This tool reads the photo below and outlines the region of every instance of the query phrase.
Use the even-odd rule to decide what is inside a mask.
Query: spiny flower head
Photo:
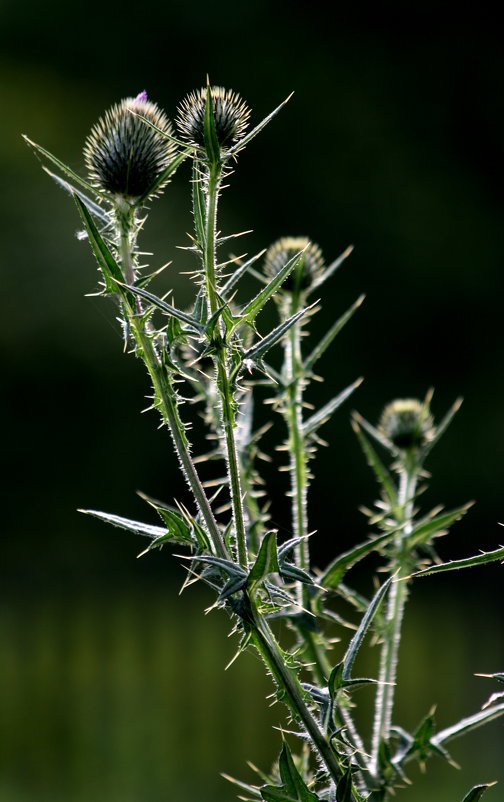
[[[139,198],[154,189],[156,182],[173,159],[175,146],[172,142],[135,115],[141,115],[163,132],[173,135],[172,124],[156,104],[149,101],[145,91],[134,98],[127,98],[107,111],[103,117],[94,125],[86,141],[84,152],[85,160],[91,183],[99,189],[114,196],[118,196],[132,200]],[[156,192],[163,188],[164,183],[155,188]]]
[[[421,448],[431,439],[434,431],[434,422],[426,404],[416,399],[397,399],[386,406],[380,418],[379,429],[398,449],[405,450]]]
[[[250,114],[250,110],[238,94],[233,91],[216,86],[211,86],[210,91],[212,102],[215,128],[217,139],[221,147],[230,147],[242,137],[246,130]],[[207,95],[207,87],[189,93],[181,102],[177,111],[178,115],[175,122],[181,138],[191,144],[205,148],[204,126],[205,110]]]
[[[307,291],[316,279],[324,270],[324,261],[320,247],[305,237],[284,237],[272,244],[265,255],[264,271],[268,277],[273,277],[297,254],[304,250],[297,265],[282,284],[281,291],[290,293]]]

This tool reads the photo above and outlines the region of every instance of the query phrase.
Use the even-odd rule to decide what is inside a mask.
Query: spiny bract
[[[284,237],[272,244],[265,255],[264,270],[267,276],[273,277],[280,272],[287,262],[303,250],[297,266],[282,284],[281,291],[298,292],[309,289],[317,277],[324,271],[324,260],[320,247],[305,237]]]
[[[423,447],[431,438],[433,433],[433,419],[425,404],[416,399],[397,399],[386,406],[380,418],[379,429],[397,448],[404,450]]]
[[[240,139],[246,131],[250,114],[250,109],[236,92],[215,86],[210,88],[210,94],[212,99],[215,129],[217,138],[220,145],[229,147]],[[178,115],[175,121],[181,137],[187,142],[205,148],[204,127],[204,122],[207,93],[207,87],[189,93],[181,102],[177,110]]]
[[[173,130],[171,122],[155,103],[148,101],[146,93],[142,92],[135,98],[126,98],[108,110],[93,127],[86,141],[84,152],[85,160],[91,182],[99,189],[114,196],[135,199],[162,189],[166,182],[156,185],[157,181],[173,159],[175,148],[175,144],[135,115],[140,115],[157,127],[162,132],[172,135]]]

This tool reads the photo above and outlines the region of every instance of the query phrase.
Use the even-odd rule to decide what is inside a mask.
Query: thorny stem
[[[283,658],[280,648],[265,618],[257,610],[251,598],[250,605],[252,638],[255,645],[280,688],[284,694],[284,699],[294,716],[302,722],[330,776],[336,784],[341,777],[342,770],[325,734],[310,711],[303,697],[303,692],[298,680]]]
[[[298,322],[291,328],[286,344],[285,367],[285,375],[287,386],[287,399],[284,415],[288,426],[292,504],[292,517],[295,537],[306,537],[308,533],[307,499],[308,485],[307,452],[302,419],[304,378],[302,374],[301,326]],[[322,685],[326,684],[332,667],[329,662],[325,651],[317,641],[316,634],[298,623],[298,628],[305,645],[308,661],[310,662],[315,679]],[[358,733],[349,709],[342,704],[340,712],[349,734],[358,750],[364,754],[364,744]],[[305,570],[310,570],[309,541],[305,539],[296,545],[296,564]],[[305,609],[311,609],[309,593],[306,585],[298,583],[297,591],[299,604]],[[300,305],[299,293],[293,293],[286,317],[296,313]]]
[[[247,540],[242,502],[242,493],[240,475],[240,466],[235,438],[236,414],[234,397],[228,362],[228,350],[220,331],[214,343],[217,378],[217,383],[220,399],[222,423],[226,452],[226,458],[229,481],[232,511],[236,540],[238,561],[243,568],[248,568]],[[222,164],[209,164],[206,185],[206,203],[205,242],[203,252],[203,258],[209,317],[217,311],[219,307],[217,288],[216,245],[216,223],[219,192],[222,178]]]
[[[219,556],[225,558],[229,556],[217,523],[191,457],[189,444],[183,423],[179,414],[176,395],[172,383],[141,317],[142,307],[133,310],[125,301],[124,310],[132,334],[141,352],[153,384],[155,394],[160,400],[163,418],[168,425],[183,472],[207,528],[215,553]],[[120,250],[122,267],[127,283],[131,283],[135,280],[134,258],[131,246],[130,231],[134,224],[134,214],[132,210],[129,216],[118,221],[120,228]]]
[[[401,469],[398,503],[399,511],[397,523],[401,526],[395,541],[395,568],[397,572],[396,581],[392,583],[389,593],[384,632],[384,638],[381,651],[377,696],[375,703],[375,715],[369,769],[372,779],[380,781],[379,768],[379,760],[380,746],[383,741],[388,742],[390,737],[397,671],[398,654],[403,616],[408,593],[408,582],[404,579],[411,571],[410,554],[407,548],[406,540],[412,529],[413,503],[418,475],[418,467],[412,460]],[[387,790],[383,789],[383,799]]]
[[[300,340],[301,336],[301,323],[296,323],[291,329],[286,341],[285,370],[285,378],[287,386],[287,396],[284,414],[288,428],[292,503],[292,515],[294,536],[305,539],[296,544],[295,549],[296,565],[305,570],[309,570],[309,546],[306,537],[308,533],[307,502],[308,479],[306,445],[303,430],[302,411],[304,382],[303,378]],[[306,585],[298,583],[298,602],[301,607],[309,608],[309,595]],[[299,311],[299,294],[293,292],[287,317]]]

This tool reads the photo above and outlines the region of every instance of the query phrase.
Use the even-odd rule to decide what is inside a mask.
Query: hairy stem
[[[301,339],[301,324],[297,323],[290,329],[286,345],[284,372],[287,388],[284,415],[288,429],[288,439],[290,458],[290,469],[292,504],[292,516],[294,536],[305,539],[296,544],[294,552],[297,566],[305,570],[309,570],[309,546],[306,537],[308,533],[307,502],[308,479],[306,446],[303,428],[302,414],[304,381],[302,376]],[[299,605],[309,609],[309,594],[306,585],[299,583],[297,589]],[[287,316],[291,316],[299,310],[300,300],[298,293],[292,293]]]
[[[221,419],[224,438],[231,503],[238,558],[240,565],[246,569],[248,564],[247,542],[241,489],[240,466],[235,438],[236,416],[236,404],[233,384],[231,380],[228,359],[228,349],[223,337],[222,327],[219,326],[219,332],[214,337],[214,353],[216,365],[217,379],[221,410]],[[222,178],[222,168],[220,164],[208,166],[208,173],[206,185],[206,204],[205,241],[203,257],[209,316],[215,314],[219,307],[216,256],[216,225],[219,191]]]
[[[397,523],[401,528],[395,541],[395,566],[393,570],[397,571],[396,581],[392,583],[389,593],[383,642],[381,650],[377,697],[376,696],[371,756],[369,767],[373,780],[380,780],[379,763],[380,746],[383,741],[388,742],[390,737],[397,671],[398,655],[404,610],[408,594],[408,582],[404,579],[411,571],[411,556],[405,545],[407,536],[412,532],[413,501],[417,479],[417,471],[415,466],[406,466],[401,470],[399,493],[399,511]],[[386,794],[386,789],[384,789],[384,799]]]
[[[159,398],[163,419],[168,425],[184,476],[191,490],[200,513],[205,523],[214,551],[218,556],[226,558],[229,556],[217,523],[191,457],[189,444],[183,423],[179,414],[176,394],[169,375],[158,354],[144,320],[141,316],[142,308],[133,309],[126,301],[123,306],[130,330],[140,351],[152,381],[155,394]],[[120,228],[120,251],[123,271],[128,284],[135,280],[134,257],[132,252],[130,230],[135,224],[132,210],[128,217],[123,216],[119,222]]]
[[[286,663],[279,646],[265,618],[259,614],[251,599],[251,625],[253,641],[255,645],[284,695],[284,699],[295,718],[300,720],[304,726],[329,775],[336,784],[342,775],[342,770],[325,734],[309,709],[303,697],[303,691],[293,671]]]

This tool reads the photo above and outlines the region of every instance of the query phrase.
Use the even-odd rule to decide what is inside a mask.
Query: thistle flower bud
[[[84,150],[85,160],[91,183],[103,191],[112,195],[133,200],[150,193],[158,192],[165,184],[154,186],[173,158],[175,147],[173,143],[134,114],[141,115],[163,132],[173,135],[172,124],[157,105],[147,100],[147,92],[142,92],[135,98],[127,98],[107,111],[103,117],[95,124],[87,138]]]
[[[320,247],[305,237],[284,237],[271,245],[265,256],[264,271],[268,277],[274,277],[295,255],[304,250],[299,260],[298,264],[282,284],[281,291],[286,292],[300,292],[308,290],[318,276],[324,271],[324,261]]]
[[[433,419],[423,403],[416,399],[397,399],[386,406],[380,418],[379,429],[396,447],[402,450],[417,449],[422,447],[432,438],[434,426]]]
[[[223,147],[230,147],[242,137],[248,125],[250,110],[238,94],[231,90],[227,90],[221,87],[211,87],[210,92],[212,100],[215,130],[218,142]],[[175,121],[181,138],[191,144],[205,148],[204,122],[207,91],[206,87],[189,93],[181,102],[177,110],[178,115]]]

